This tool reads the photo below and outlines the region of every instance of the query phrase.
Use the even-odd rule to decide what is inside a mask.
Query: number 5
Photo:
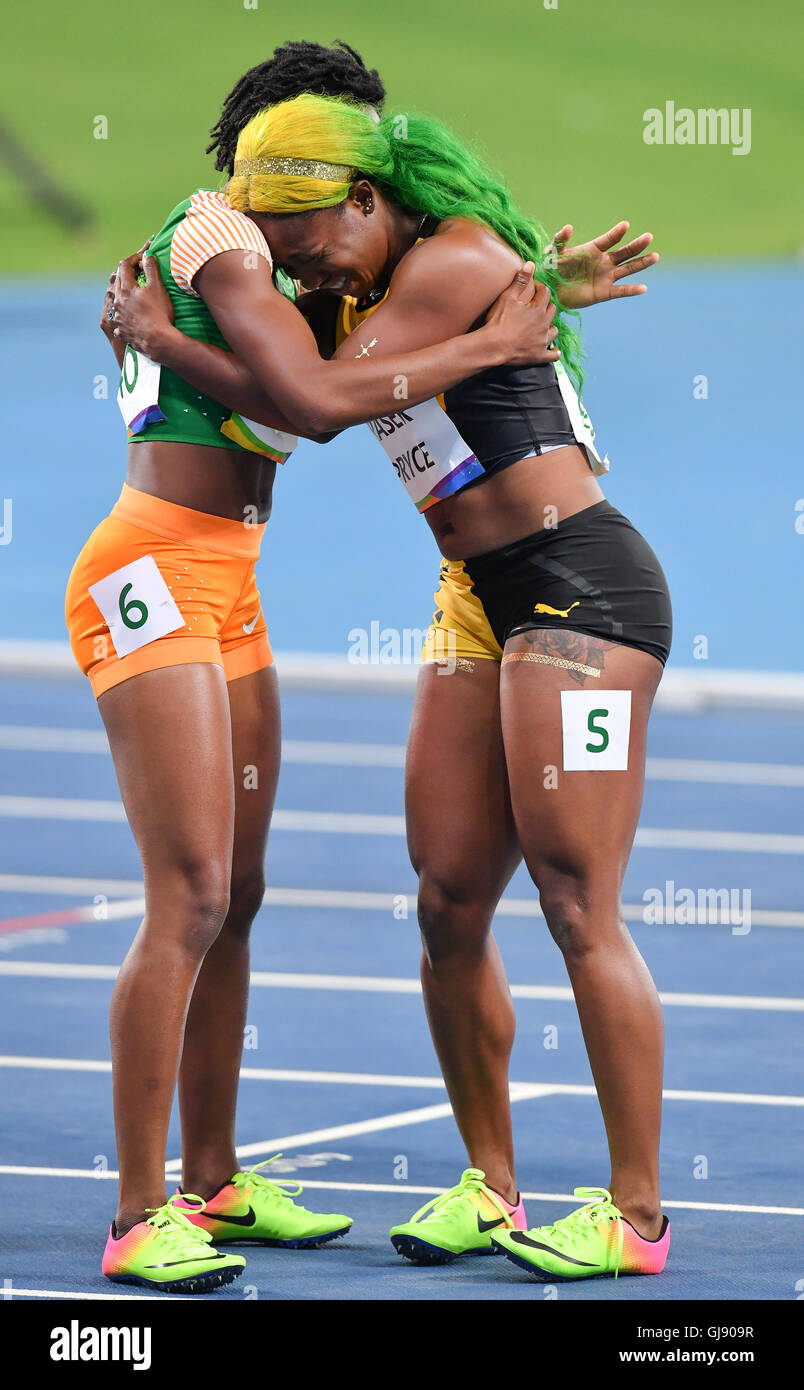
[[[602,740],[599,744],[587,743],[586,748],[589,753],[601,753],[609,746],[609,733],[604,727],[600,727],[594,722],[599,718],[607,717],[610,712],[606,709],[595,709],[589,711],[587,727],[590,733],[598,735]]]

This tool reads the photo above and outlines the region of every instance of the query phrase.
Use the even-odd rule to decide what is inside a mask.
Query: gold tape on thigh
[[[470,673],[474,671],[476,665],[475,661],[465,658],[453,658],[437,656],[427,659],[438,667],[449,668]]]
[[[599,678],[601,673],[600,669],[577,662],[540,653],[522,652],[514,652],[503,655],[502,664],[522,661],[545,665],[571,671],[578,671],[586,675]]]

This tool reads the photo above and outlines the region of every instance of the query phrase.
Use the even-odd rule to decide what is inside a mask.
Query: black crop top
[[[597,474],[608,470],[608,460],[596,452],[592,425],[561,362],[519,367],[503,365],[471,376],[439,397],[370,422],[368,426],[388,455],[402,483],[420,512],[468,486],[475,486],[513,463],[573,443],[584,447],[591,470]],[[372,303],[343,298],[338,310],[336,336],[338,345],[366,319],[382,300]],[[434,228],[424,223],[421,232],[428,236]]]

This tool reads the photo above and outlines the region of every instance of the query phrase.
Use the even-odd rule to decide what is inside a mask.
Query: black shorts
[[[672,610],[666,578],[652,549],[630,521],[605,499],[556,524],[500,549],[461,561],[443,562],[434,618],[425,647],[425,659],[445,654],[444,633],[452,631],[450,650],[459,657],[485,656],[500,659],[506,640],[516,634],[540,628],[563,628],[642,650],[666,663],[672,639]]]

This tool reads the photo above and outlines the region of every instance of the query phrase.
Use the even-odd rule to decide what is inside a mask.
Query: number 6
[[[142,601],[133,598],[128,604],[124,603],[133,585],[128,583],[120,593],[118,605],[122,620],[126,627],[135,630],[141,628],[149,618],[148,609]],[[136,621],[129,616],[134,608],[139,610],[140,616]]]

